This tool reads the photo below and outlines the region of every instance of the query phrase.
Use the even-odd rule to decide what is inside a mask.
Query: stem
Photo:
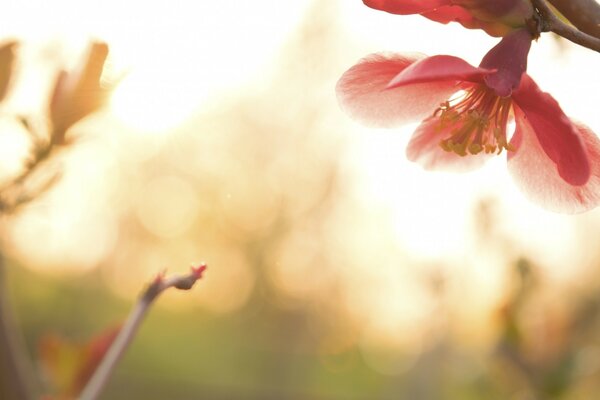
[[[542,18],[541,32],[551,31],[575,43],[598,52],[600,52],[600,38],[589,35],[565,23],[559,19],[548,5],[545,0],[532,0],[532,3],[536,8]]]
[[[80,396],[80,400],[87,399],[89,400],[96,399],[105,385],[119,360],[121,359],[125,351],[134,337],[151,303],[144,301],[139,301],[130,314],[126,322],[110,347],[102,361],[85,387]]]
[[[175,276],[165,279],[164,274],[159,274],[144,292],[132,311],[98,367],[84,388],[80,395],[79,400],[95,400],[101,393],[104,387],[108,381],[117,364],[124,355],[127,348],[135,336],[141,323],[146,315],[151,304],[162,292],[169,288],[173,287],[182,290],[189,290],[201,276],[206,268],[206,264],[202,264],[197,267],[192,267],[191,272],[187,275]]]
[[[32,387],[33,387],[31,367],[25,345],[16,324],[8,303],[5,278],[5,263],[2,255],[0,255],[0,398],[4,400],[30,400],[34,398]]]
[[[583,32],[600,39],[600,4],[595,0],[549,0],[550,3],[576,27]]]
[[[13,212],[22,205],[31,201],[39,194],[51,186],[55,178],[50,178],[47,182],[43,183],[41,187],[37,189],[29,189],[25,187],[26,182],[38,171],[45,161],[55,155],[57,148],[56,144],[51,137],[47,142],[43,141],[37,137],[36,133],[24,118],[21,122],[28,131],[33,139],[34,137],[31,157],[27,162],[20,174],[2,186],[0,186],[0,212],[9,213]],[[31,193],[27,193],[28,189]]]

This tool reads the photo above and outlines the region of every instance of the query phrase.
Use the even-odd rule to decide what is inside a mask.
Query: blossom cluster
[[[571,213],[585,212],[600,204],[600,141],[589,128],[568,118],[551,94],[543,92],[527,73],[527,60],[532,41],[540,35],[540,16],[529,0],[362,0],[371,8],[399,15],[418,14],[440,23],[457,22],[469,29],[482,29],[490,35],[500,37],[500,42],[485,54],[478,66],[473,66],[460,58],[448,55],[427,56],[410,54],[373,54],[364,58],[344,73],[337,85],[338,99],[343,109],[360,122],[373,126],[390,127],[421,120],[406,149],[408,159],[430,170],[468,171],[478,167],[493,156],[506,153],[508,169],[518,187],[533,201],[552,211]],[[510,121],[514,121],[514,132],[509,132]]]

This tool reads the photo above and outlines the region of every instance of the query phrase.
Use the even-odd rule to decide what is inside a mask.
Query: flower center
[[[512,107],[512,99],[508,97],[500,97],[492,90],[484,85],[478,85],[466,92],[460,101],[452,99],[441,104],[439,108],[435,111],[433,116],[439,119],[439,130],[445,137],[440,141],[440,145],[443,150],[456,153],[461,156],[483,152],[500,154],[503,149],[514,151],[513,147],[506,140],[506,129],[510,112]]]

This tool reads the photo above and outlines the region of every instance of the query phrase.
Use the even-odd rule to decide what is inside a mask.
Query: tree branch
[[[600,38],[589,35],[561,21],[554,13],[554,12],[546,2],[546,0],[532,0],[532,3],[538,11],[541,18],[541,23],[540,32],[553,32],[575,43],[598,52],[600,52]]]
[[[600,4],[595,0],[549,0],[550,3],[576,27],[581,31],[600,39]]]
[[[144,292],[104,357],[80,395],[79,400],[95,400],[100,394],[111,375],[116,365],[124,354],[128,346],[136,334],[152,302],[164,291],[172,287],[182,290],[189,290],[202,275],[206,268],[206,264],[202,264],[197,267],[192,267],[191,271],[188,275],[176,276],[165,278],[164,274],[159,274],[156,278],[147,288]]]

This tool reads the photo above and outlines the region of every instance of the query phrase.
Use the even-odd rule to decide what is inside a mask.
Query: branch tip
[[[192,275],[193,273],[196,277],[196,279],[201,279],[202,277],[202,275],[207,268],[207,264],[205,262],[201,262],[200,264],[196,266],[192,265],[191,267]]]

